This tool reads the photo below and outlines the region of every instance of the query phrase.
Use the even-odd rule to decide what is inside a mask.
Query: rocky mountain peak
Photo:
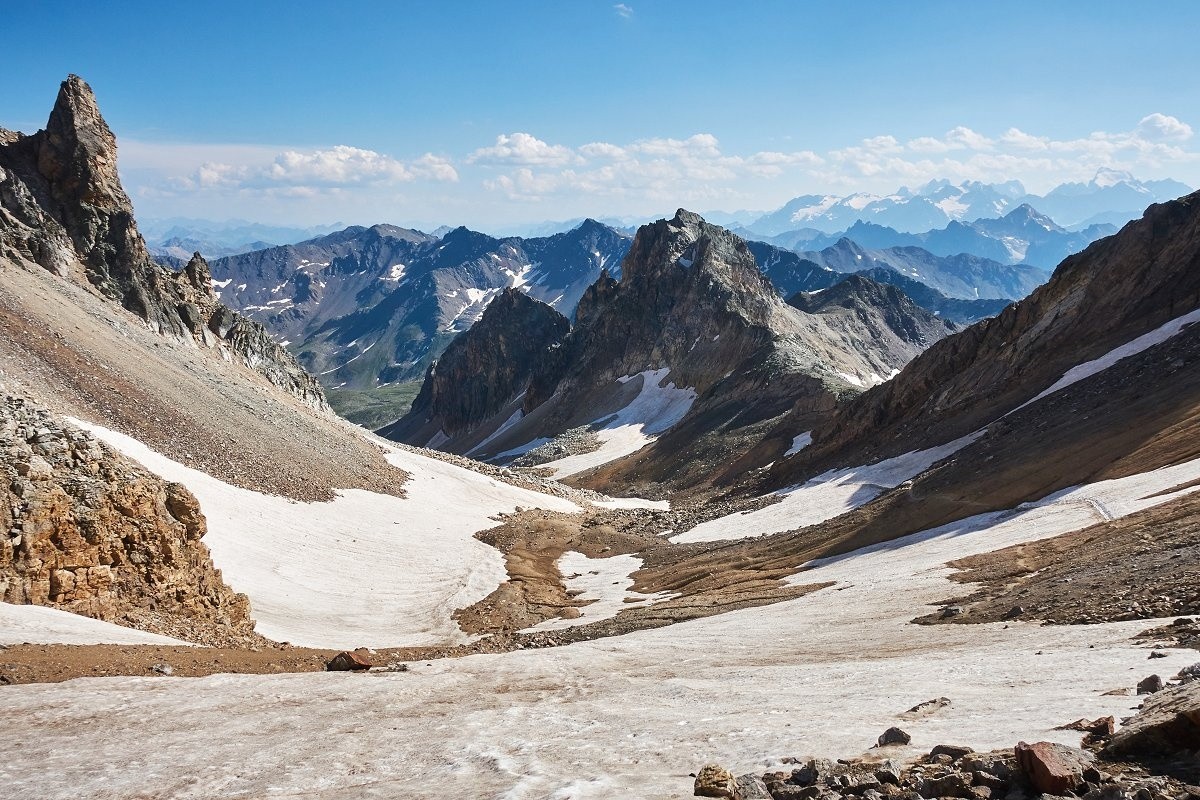
[[[1051,219],[1037,211],[1031,204],[1023,203],[1011,211],[1003,217],[1004,221],[1022,225],[1035,224],[1048,230],[1059,231],[1064,230]]]
[[[92,88],[73,74],[62,83],[46,128],[32,135],[0,136],[0,256],[19,262],[39,265],[65,279],[86,279],[86,284],[140,318],[153,331],[206,347],[221,348],[284,389],[318,408],[328,407],[320,387],[261,327],[218,302],[207,263],[197,253],[179,274],[152,261],[134,220],[133,208],[117,174],[117,140],[100,113]]]
[[[89,279],[107,294],[116,298],[128,292],[126,273],[149,260],[148,252],[134,222],[132,205],[120,182],[117,171],[117,145],[115,136],[102,117],[91,87],[79,76],[71,75],[61,84],[57,99],[37,146],[36,165],[53,202],[52,215],[63,224],[88,272]]]
[[[183,274],[194,288],[199,291],[210,292],[212,284],[212,276],[208,263],[199,252],[195,252],[183,270]]]
[[[453,340],[439,359],[430,366],[420,393],[413,403],[411,412],[395,425],[382,431],[383,435],[402,437],[408,430],[426,425],[432,420],[443,433],[452,436],[495,415],[527,389],[532,376],[550,350],[561,343],[571,329],[569,321],[551,307],[514,288],[501,291],[490,303],[477,323]]]

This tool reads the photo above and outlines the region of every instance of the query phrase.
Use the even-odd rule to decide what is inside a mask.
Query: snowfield
[[[139,644],[192,646],[189,642],[121,626],[49,607],[0,603],[0,645],[30,644],[69,644],[74,645],[113,644],[128,645]]]
[[[803,484],[768,495],[780,497],[780,502],[750,512],[739,512],[705,522],[671,537],[671,542],[689,543],[739,539],[778,533],[824,522],[866,504],[884,492],[916,476],[938,461],[951,455],[981,436],[982,430],[937,447],[908,453],[869,465],[830,471],[817,476]],[[811,443],[811,435],[807,433],[795,437],[790,455]]]
[[[567,647],[414,663],[406,673],[79,679],[65,683],[6,687],[0,715],[0,782],[14,795],[44,798],[229,797],[376,798],[442,796],[482,798],[676,798],[690,796],[693,772],[704,763],[718,762],[738,772],[764,771],[784,756],[850,757],[862,753],[884,729],[897,723],[913,736],[913,744],[896,752],[911,757],[945,741],[986,749],[1011,746],[1020,739],[1079,743],[1080,734],[1053,728],[1080,717],[1125,716],[1137,699],[1103,692],[1132,685],[1153,671],[1167,676],[1196,660],[1193,651],[1173,651],[1153,664],[1130,639],[1153,621],[1045,627],[1035,623],[917,626],[909,621],[963,588],[947,581],[947,560],[1067,532],[1183,494],[1152,496],[1200,476],[1200,461],[1063,492],[1032,506],[980,517],[813,565],[793,582],[837,584],[788,602]],[[911,706],[944,695],[953,705],[918,720],[900,717]]]
[[[304,646],[338,648],[452,644],[468,640],[450,614],[483,599],[508,578],[501,553],[473,538],[475,533],[497,525],[496,514],[514,512],[518,506],[576,513],[581,508],[567,500],[514,487],[460,467],[402,450],[391,450],[386,459],[410,474],[405,499],[359,490],[344,490],[330,503],[304,503],[235,487],[159,455],[137,440],[93,424],[71,420],[162,477],[184,484],[198,499],[210,528],[204,539],[227,584],[250,597],[257,632],[272,639]]]
[[[642,385],[639,395],[596,432],[601,441],[601,447],[594,452],[570,456],[539,465],[555,469],[552,478],[559,479],[596,467],[638,451],[653,441],[660,434],[677,424],[689,411],[698,394],[691,388],[677,388],[673,382],[661,385],[670,371],[669,367],[618,378],[622,384],[641,377]]]

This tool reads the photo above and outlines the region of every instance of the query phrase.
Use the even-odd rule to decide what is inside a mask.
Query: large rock
[[[731,772],[717,765],[705,765],[696,776],[694,787],[694,796],[728,798],[735,800],[740,800],[741,796],[736,779]]]
[[[27,399],[9,394],[0,388],[0,472],[0,600],[11,603],[44,605],[103,620],[150,629],[207,644],[235,644],[254,635],[248,599],[225,585],[205,546],[206,521],[195,498],[183,485],[166,482],[112,451],[89,434],[64,423]]]
[[[1061,796],[1069,791],[1074,791],[1083,781],[1083,772],[1091,758],[1089,754],[1063,745],[1047,742],[1038,742],[1031,745],[1021,741],[1015,748],[1015,754],[1020,768],[1033,787],[1042,793]]]
[[[1102,752],[1102,756],[1116,758],[1135,755],[1166,756],[1173,753],[1188,753],[1200,751],[1200,681],[1193,681],[1164,689],[1147,698],[1139,711],[1114,736]]]

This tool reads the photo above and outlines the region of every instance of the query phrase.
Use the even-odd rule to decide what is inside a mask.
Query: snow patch
[[[412,646],[460,643],[468,640],[451,616],[455,610],[478,602],[508,578],[501,553],[473,538],[475,533],[496,526],[495,515],[532,507],[569,512],[579,511],[578,505],[558,498],[510,486],[474,472],[398,449],[386,454],[387,461],[409,473],[404,499],[360,490],[341,490],[332,502],[304,503],[235,487],[161,456],[137,440],[92,424],[71,420],[164,478],[184,484],[198,499],[208,522],[207,543],[216,566],[232,589],[249,595],[258,632],[274,640],[315,647]]]
[[[102,644],[135,645],[140,644],[192,646],[189,642],[121,626],[53,608],[33,605],[18,605],[0,602],[0,645],[13,645],[22,643],[83,645]]]
[[[1115,348],[1099,358],[1078,365],[1069,370],[1053,385],[1019,407],[1015,411],[1025,407],[1051,394],[1107,369],[1123,359],[1140,353],[1166,341],[1182,332],[1187,327],[1200,321],[1200,308],[1172,320],[1152,331]]]
[[[812,431],[807,431],[795,436],[790,447],[784,454],[785,457],[793,455],[799,452],[812,443]]]
[[[642,594],[634,591],[632,574],[642,568],[642,559],[633,555],[621,555],[605,558],[593,559],[574,551],[568,551],[561,556],[557,563],[558,569],[564,580],[564,586],[568,591],[579,590],[578,599],[594,601],[579,608],[580,616],[573,619],[551,618],[525,630],[530,632],[556,630],[587,624],[615,617],[621,610],[674,597],[675,593]]]
[[[780,497],[780,502],[757,510],[736,513],[705,522],[671,538],[676,543],[688,543],[738,539],[778,533],[824,522],[866,504],[887,490],[893,488],[923,472],[938,461],[951,455],[982,436],[982,430],[940,446],[920,451],[914,451],[869,465],[830,471],[815,477],[803,484],[776,492],[767,497]]]
[[[673,382],[661,385],[671,369],[662,368],[639,373],[643,381],[639,395],[613,416],[596,420],[591,424],[599,424],[605,419],[610,420],[595,432],[602,442],[600,448],[594,452],[570,456],[540,465],[555,469],[552,477],[559,479],[595,467],[638,451],[681,420],[690,409],[697,396],[693,388],[678,389]],[[620,382],[624,383],[639,377],[630,375],[619,378]]]

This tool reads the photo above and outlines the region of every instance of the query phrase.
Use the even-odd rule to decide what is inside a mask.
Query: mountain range
[[[501,241],[462,228],[431,234],[381,226],[332,233],[309,251],[260,251],[255,288],[193,254],[179,271],[151,259],[117,172],[117,144],[84,80],[68,77],[41,132],[0,132],[0,679],[9,793],[29,797],[486,796],[755,797],[991,796],[1188,797],[1197,775],[1200,622],[1200,192],[1148,206],[1139,218],[1063,260],[1045,283],[991,317],[960,327],[914,301],[919,281],[885,265],[845,275],[789,251],[765,249],[687,210],[640,227],[631,239],[594,222],[549,238]],[[232,293],[313,314],[364,292],[385,331],[409,275],[426,282],[427,317],[448,342],[425,368],[417,401],[379,438],[334,416],[318,384],[261,324],[226,305]],[[822,259],[855,265],[872,253],[846,245]],[[317,337],[359,318],[358,309],[318,324]],[[923,289],[924,302],[977,303]],[[782,292],[771,270],[810,290]]]
[[[845,231],[859,221],[892,228],[903,233],[915,233],[940,228],[956,221],[1001,217],[1022,205],[1029,205],[1068,228],[1083,228],[1095,224],[1121,224],[1138,216],[1147,205],[1171,199],[1191,191],[1187,185],[1171,180],[1142,182],[1125,172],[1102,169],[1088,183],[1065,183],[1040,196],[1028,193],[1019,180],[993,184],[971,181],[955,185],[946,180],[935,180],[916,189],[902,188],[893,194],[885,196],[858,193],[846,196],[826,195],[803,195],[745,225],[744,229],[752,235],[775,236],[796,230],[809,229],[828,234]]]

